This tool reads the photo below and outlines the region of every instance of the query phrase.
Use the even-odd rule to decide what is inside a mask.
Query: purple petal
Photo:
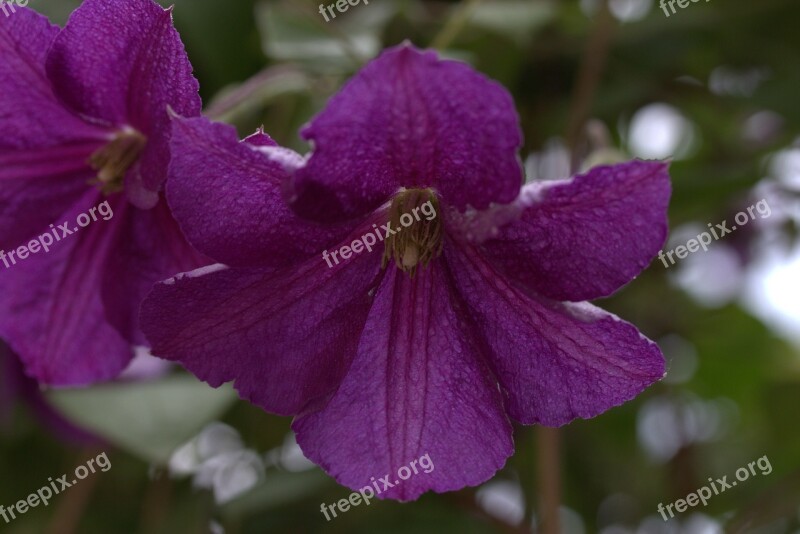
[[[488,348],[493,369],[508,397],[508,408],[511,418],[524,424],[563,425],[576,418],[590,418],[634,398],[646,388],[664,376],[665,364],[659,348],[632,325],[589,304],[563,304],[554,302],[512,285],[494,270],[490,264],[476,249],[469,246],[445,246],[445,256],[451,273],[468,308],[470,320]]]
[[[16,246],[36,232],[42,231],[79,199],[86,190],[86,181],[94,175],[86,163],[88,156],[104,142],[106,131],[89,125],[64,108],[53,94],[44,71],[45,54],[59,30],[43,17],[28,9],[18,7],[12,17],[0,17],[0,128],[0,228],[0,248],[7,249]]]
[[[25,375],[21,364],[16,356],[8,351],[0,341],[0,383],[4,386],[0,391],[0,425],[3,425],[3,417],[8,415],[4,410],[13,408],[13,404],[6,404],[11,400],[26,400],[27,406],[42,426],[63,442],[82,447],[94,447],[105,444],[102,439],[75,425],[52,407],[43,396],[37,383]]]
[[[89,153],[78,147],[53,147],[11,152],[0,149],[0,238],[0,250],[10,250],[26,242],[31,238],[50,230],[49,224],[62,221],[64,215],[89,189],[86,182],[95,175],[85,163]]]
[[[519,219],[500,228],[498,236],[483,243],[483,249],[492,262],[508,276],[524,284],[540,294],[556,300],[581,301],[608,296],[638,275],[653,259],[665,241],[668,231],[667,210],[670,194],[668,163],[639,160],[617,165],[597,167],[570,180],[539,183],[527,185],[513,208],[500,207],[499,212],[517,209]],[[490,227],[499,221],[487,223]]]
[[[179,36],[172,23],[171,9],[163,9],[151,0],[85,0],[72,15],[64,29],[55,40],[47,58],[47,72],[59,97],[77,113],[118,129],[129,125],[148,136],[148,143],[140,161],[140,170],[144,187],[156,192],[165,179],[169,158],[169,125],[168,106],[183,116],[199,115],[201,107],[197,82],[192,75],[192,69]]]
[[[389,474],[389,483],[398,481],[398,469],[427,454],[435,467],[430,473],[420,472],[378,496],[406,501],[415,499],[425,491],[445,492],[479,484],[492,476],[513,452],[512,431],[495,381],[483,362],[474,336],[464,321],[455,295],[439,262],[435,261],[412,280],[392,266],[378,291],[358,348],[358,353],[340,387],[328,402],[298,417],[293,425],[298,441],[306,456],[320,465],[342,484],[356,491]]]
[[[193,249],[182,235],[163,198],[153,210],[140,210],[128,204],[120,206],[113,216],[122,218],[114,245],[114,252],[107,260],[102,281],[102,296],[107,319],[131,344],[146,345],[145,339],[139,328],[138,321],[139,305],[157,282],[184,272],[212,263]]]
[[[29,9],[18,7],[13,16],[0,18],[0,113],[3,134],[0,138],[0,152],[47,146],[55,146],[82,140],[103,140],[105,131],[89,125],[65,108],[54,95],[45,73],[45,58],[48,48],[59,33],[58,27],[50,24],[46,18]]]
[[[25,375],[21,364],[16,356],[8,350],[4,344],[0,341],[0,397],[0,428],[9,424],[17,401],[23,400],[27,401],[28,407],[44,426],[48,430],[63,441],[77,445],[96,445],[101,442],[98,438],[75,426],[58,413],[47,403],[42,395],[36,382]]]
[[[190,119],[174,118],[172,143],[173,157],[167,189],[167,196],[174,215],[190,242],[199,250],[218,261],[235,266],[259,266],[278,268],[305,259],[346,236],[352,226],[318,224],[299,219],[287,206],[282,197],[281,185],[288,175],[285,165],[287,150],[278,148],[265,134],[259,133],[240,143],[233,127],[211,122],[204,118]]]
[[[99,288],[107,258],[114,253],[112,245],[121,218],[95,222],[53,244],[48,253],[41,250],[14,264],[0,265],[0,334],[20,356],[29,375],[44,383],[57,386],[84,385],[112,378],[125,368],[132,356],[131,348],[106,320]],[[74,232],[76,217],[102,202],[101,193],[92,189],[65,216],[69,229]]]
[[[508,203],[516,197],[522,182],[522,172],[517,156],[521,136],[513,101],[505,89],[461,62],[439,59],[434,52],[422,52],[409,45],[402,45],[386,51],[362,70],[303,131],[303,137],[313,142],[314,152],[307,165],[297,173],[294,185],[294,208],[305,217],[330,220],[363,214],[381,204],[400,187],[436,187],[445,203],[462,209],[469,205],[482,210],[492,202]]]
[[[223,266],[201,269],[158,285],[142,305],[141,324],[156,356],[177,362],[214,387],[233,380],[241,396],[271,412],[286,415],[296,414],[310,400],[329,393],[337,387],[353,355],[372,300],[368,293],[380,273],[381,255],[378,251],[361,255],[330,269],[320,255],[297,267],[273,274],[258,270],[228,269]],[[354,233],[359,236],[369,230],[368,226]]]

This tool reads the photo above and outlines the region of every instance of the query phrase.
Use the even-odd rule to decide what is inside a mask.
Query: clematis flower
[[[657,346],[630,324],[583,301],[612,294],[647,266],[665,240],[670,186],[666,163],[641,161],[598,167],[572,179],[524,185],[518,154],[522,139],[512,99],[505,89],[463,64],[403,45],[384,52],[351,80],[301,133],[314,147],[307,159],[282,148],[261,131],[240,143],[232,128],[199,118],[174,119],[168,199],[189,242],[221,264],[180,275],[156,286],[142,305],[142,325],[156,355],[179,363],[214,387],[232,380],[242,397],[275,414],[296,416],[292,425],[304,454],[344,485],[359,490],[427,454],[436,468],[401,481],[392,475],[379,485],[380,497],[411,501],[427,490],[443,492],[482,483],[500,469],[513,452],[512,422],[558,426],[577,418],[590,418],[633,398],[664,375],[664,360]],[[423,218],[380,243],[380,250],[354,252],[359,241],[426,205],[438,207],[438,217]],[[331,254],[345,245],[352,249],[330,260]]]
[[[0,341],[0,429],[10,424],[14,409],[17,404],[24,402],[26,406],[44,428],[61,441],[78,446],[96,446],[104,443],[102,439],[87,431],[75,425],[50,405],[42,394],[37,383],[24,374],[21,363],[18,358],[7,349],[4,344]]]
[[[51,385],[82,385],[115,377],[131,362],[133,347],[146,343],[138,325],[138,304],[156,281],[207,262],[185,241],[160,192],[169,160],[169,106],[185,116],[199,115],[201,104],[192,69],[169,12],[150,0],[85,0],[62,30],[28,8],[18,8],[12,16],[0,20],[0,199],[0,334],[19,355],[29,376]]]

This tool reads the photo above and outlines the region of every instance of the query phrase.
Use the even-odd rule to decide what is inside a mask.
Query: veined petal
[[[0,262],[0,334],[21,358],[28,374],[42,383],[57,386],[80,386],[113,378],[127,366],[133,354],[131,347],[107,321],[100,293],[100,283],[121,219],[94,222],[81,229],[77,228],[76,217],[103,201],[101,194],[92,188],[64,217],[70,235],[63,236],[62,231],[56,229],[60,240],[51,245],[48,253],[41,249],[13,265],[8,257],[9,267]]]
[[[489,353],[492,367],[507,396],[508,413],[519,423],[561,426],[576,418],[590,418],[634,398],[646,388],[665,376],[665,362],[657,345],[643,336],[634,326],[600,309],[585,303],[565,304],[554,302],[512,284],[500,274],[471,246],[445,246],[445,256],[452,277],[469,311],[471,321]]]
[[[381,498],[413,500],[426,491],[445,492],[479,484],[492,476],[513,452],[512,431],[496,382],[480,356],[481,350],[463,315],[440,261],[436,260],[412,279],[391,266],[378,291],[358,348],[358,353],[339,389],[326,403],[310,408],[293,422],[298,442],[308,458],[320,465],[342,484],[355,490],[378,483]],[[435,467],[428,473],[410,463],[426,455]],[[407,481],[398,471],[404,466],[411,470]],[[387,488],[379,479],[385,477],[394,488]]]
[[[94,175],[85,160],[87,153],[82,146],[65,146],[4,152],[0,148],[0,250],[10,250],[43,233],[51,231],[50,224],[63,221],[63,215],[89,191],[87,183]]]
[[[491,214],[482,224],[496,228],[496,235],[482,243],[483,252],[505,275],[522,283],[536,292],[555,300],[582,301],[608,296],[633,279],[651,262],[665,241],[668,230],[667,211],[670,195],[668,163],[636,160],[628,163],[597,167],[570,180],[528,184],[513,206],[499,207],[494,221]],[[517,211],[513,222],[503,225],[510,211]]]
[[[0,18],[0,132],[0,248],[8,250],[34,235],[49,230],[49,226],[87,191],[86,181],[94,175],[87,163],[88,156],[101,145],[107,133],[103,129],[87,124],[65,108],[54,95],[44,70],[46,52],[60,30],[42,16],[26,8],[17,7],[12,16]]]
[[[444,203],[463,209],[469,205],[482,210],[492,202],[507,203],[515,199],[522,183],[522,173],[516,152],[521,144],[521,134],[512,98],[504,88],[461,62],[439,59],[434,52],[424,52],[405,44],[388,50],[369,64],[331,100],[325,110],[303,130],[302,135],[313,143],[313,153],[306,166],[296,174],[293,186],[293,207],[303,216],[319,220],[334,220],[364,214],[382,203],[399,188],[436,188]]]
[[[108,258],[102,280],[102,297],[107,318],[132,345],[147,345],[138,323],[139,305],[158,282],[182,272],[193,270],[211,262],[192,248],[180,231],[163,198],[154,209],[142,210],[123,203],[112,216],[123,218],[114,245],[114,253]],[[94,224],[104,224],[102,219]]]
[[[172,23],[171,9],[164,9],[151,0],[85,0],[73,13],[64,29],[54,41],[47,58],[47,73],[59,97],[76,112],[102,124],[116,128],[130,126],[146,135],[149,140],[138,164],[143,184],[152,191],[157,191],[165,179],[169,160],[169,124],[168,107],[185,117],[199,114],[201,107],[197,83],[181,40]]]
[[[16,12],[11,16],[0,18],[0,115],[2,131],[0,138],[0,157],[7,156],[9,152],[61,145],[73,142],[92,140],[98,141],[103,139],[104,130],[87,124],[61,104],[53,93],[45,72],[45,60],[47,51],[59,32],[59,27],[50,24],[46,18],[27,8],[16,7]],[[0,165],[0,171],[5,171],[5,165]]]
[[[233,127],[210,121],[204,118],[186,119],[175,117],[172,144],[173,156],[167,188],[167,197],[174,215],[190,242],[199,250],[218,261],[233,266],[278,268],[304,260],[343,238],[352,229],[352,225],[324,225],[302,220],[288,208],[283,199],[281,187],[288,174],[284,159],[289,151],[277,147],[266,135],[259,133],[240,143]]]
[[[156,356],[178,362],[214,388],[231,380],[242,397],[274,413],[289,416],[299,412],[309,401],[328,394],[337,387],[354,354],[372,299],[369,293],[381,271],[381,254],[364,253],[332,268],[319,256],[297,267],[274,273],[257,270],[231,269],[219,266],[188,273],[157,285],[142,305],[141,324]],[[354,235],[363,235],[368,226]]]

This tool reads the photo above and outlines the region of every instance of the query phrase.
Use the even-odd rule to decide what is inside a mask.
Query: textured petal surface
[[[380,497],[406,501],[415,499],[425,491],[445,492],[479,484],[492,476],[513,452],[512,431],[496,382],[482,360],[474,338],[457,307],[457,302],[439,262],[434,262],[412,280],[392,266],[378,291],[358,348],[358,353],[339,389],[327,403],[298,417],[293,425],[299,443],[307,457],[320,465],[343,485],[358,490],[387,475],[394,488],[386,488],[379,481]],[[429,474],[421,471],[402,482],[399,469],[427,454],[435,467]]]
[[[105,131],[84,122],[62,105],[53,94],[44,70],[46,52],[59,30],[43,17],[28,9],[18,7],[13,16],[0,18],[0,145],[0,248],[9,249],[36,232],[42,230],[85,193],[87,180],[94,174],[85,163],[88,157],[105,140]]]
[[[504,226],[502,220],[485,220],[482,225],[500,227],[497,236],[482,243],[483,250],[495,265],[508,276],[520,281],[538,293],[555,300],[582,301],[608,296],[638,275],[653,259],[666,239],[668,230],[667,211],[670,195],[670,183],[666,162],[633,161],[625,164],[597,167],[570,180],[539,183],[526,185],[520,197],[513,205],[496,209],[496,218],[501,219],[516,211],[515,220]]]
[[[58,27],[50,24],[46,18],[29,9],[18,7],[13,16],[0,18],[0,117],[3,127],[3,134],[0,138],[0,149],[5,150],[44,146],[57,146],[69,141],[85,138],[102,138],[97,128],[87,124],[61,104],[53,93],[45,72],[46,53],[59,32]]]
[[[665,363],[659,348],[653,342],[642,336],[634,326],[589,304],[564,304],[551,301],[512,285],[501,275],[471,246],[445,246],[447,264],[468,309],[473,324],[491,355],[492,367],[506,394],[509,413],[513,419],[524,424],[563,425],[576,418],[591,418],[633,398],[665,375]]]
[[[330,269],[320,255],[300,266],[272,275],[261,270],[209,268],[179,276],[157,286],[142,305],[141,324],[156,356],[177,362],[214,387],[233,380],[241,396],[271,412],[283,415],[293,415],[311,400],[329,393],[337,386],[355,351],[372,299],[369,292],[380,272],[381,254],[375,250],[372,254],[364,253]]]
[[[438,59],[434,52],[422,52],[409,45],[402,45],[386,51],[354,77],[303,132],[303,137],[313,142],[313,153],[306,166],[297,173],[293,192],[293,207],[305,217],[331,220],[362,214],[382,203],[400,187],[436,187],[446,204],[462,208],[468,205],[481,209],[493,202],[509,203],[517,197],[522,181],[522,171],[516,154],[522,139],[512,98],[503,87],[479,74],[465,63]]]
[[[86,0],[72,15],[64,29],[55,40],[47,58],[47,73],[59,97],[77,113],[112,127],[131,126],[149,137],[147,147],[141,157],[138,168],[143,184],[155,192],[164,181],[169,160],[169,125],[168,106],[181,115],[192,116],[199,114],[201,107],[197,84],[180,38],[172,23],[171,10],[165,10],[151,0]]]
[[[305,259],[344,237],[352,227],[323,225],[299,219],[285,204],[281,191],[282,182],[288,177],[287,159],[292,160],[292,153],[276,147],[266,135],[259,133],[240,143],[233,127],[211,122],[204,118],[190,119],[174,118],[172,143],[173,155],[167,187],[168,200],[175,216],[189,240],[197,249],[218,261],[232,266],[261,266],[277,268]],[[294,153],[294,161],[301,159]]]
[[[100,284],[107,259],[113,252],[112,244],[121,225],[122,217],[94,222],[78,231],[75,218],[104,200],[98,191],[89,190],[73,208],[62,216],[61,221],[68,221],[67,229],[74,233],[61,237],[63,232],[55,230],[61,238],[46,253],[42,250],[9,267],[0,262],[0,336],[6,339],[25,365],[28,374],[43,383],[59,386],[88,384],[113,378],[126,367],[133,355],[129,345],[106,320],[100,292]],[[125,202],[119,195],[113,199],[120,204]]]
[[[85,162],[90,152],[79,146],[58,147],[47,147],[25,150],[0,151],[0,249],[8,251],[26,242],[31,238],[48,231],[50,223],[61,222],[58,218],[91,189],[86,183],[95,175]]]
[[[124,217],[114,245],[114,253],[108,258],[102,280],[102,296],[107,318],[128,341],[137,345],[145,345],[146,341],[138,326],[139,305],[156,283],[180,273],[198,268],[211,262],[193,249],[182,235],[163,198],[153,210],[140,210],[127,204],[123,212],[114,215]]]

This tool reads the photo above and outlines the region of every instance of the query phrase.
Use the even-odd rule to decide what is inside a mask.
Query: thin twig
[[[441,51],[448,47],[459,34],[471,17],[474,11],[482,0],[468,0],[461,3],[452,17],[450,17],[442,29],[432,42],[431,48]]]
[[[207,108],[204,113],[213,120],[224,121],[229,120],[239,107],[248,102],[257,94],[265,89],[268,84],[277,85],[282,82],[287,84],[298,83],[308,83],[306,76],[301,70],[292,65],[278,65],[268,67],[259,72],[225,95],[212,101]]]
[[[539,518],[537,532],[541,534],[560,534],[559,512],[561,501],[560,437],[560,429],[540,426],[537,430],[537,460],[539,499]]]
[[[572,173],[577,170],[581,157],[579,149],[584,125],[589,116],[596,91],[601,79],[616,26],[615,20],[608,7],[606,0],[602,0],[599,4],[599,9],[590,35],[587,41],[571,102],[567,125],[566,140],[571,156]]]
[[[47,534],[71,534],[79,532],[79,526],[96,487],[100,480],[97,472],[74,485],[59,498],[58,504],[51,520],[46,530]],[[85,464],[90,459],[96,457],[97,452],[93,447],[82,451],[77,457],[79,459],[77,465]]]

